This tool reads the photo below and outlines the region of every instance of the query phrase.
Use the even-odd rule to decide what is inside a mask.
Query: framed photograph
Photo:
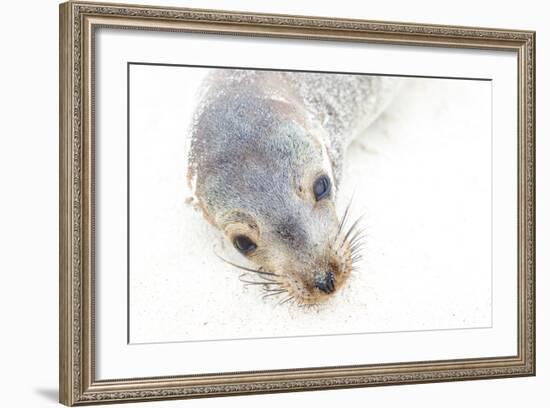
[[[60,5],[60,401],[67,405],[120,402],[524,376],[535,375],[535,33],[531,31],[445,26],[81,2],[70,2]]]

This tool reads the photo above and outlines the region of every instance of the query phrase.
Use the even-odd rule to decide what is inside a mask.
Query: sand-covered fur
[[[336,214],[335,203],[346,147],[363,130],[374,121],[387,105],[397,88],[398,80],[377,76],[236,70],[219,70],[209,75],[206,79],[192,125],[188,177],[198,205],[206,219],[223,233],[257,269],[247,268],[266,289],[268,296],[286,296],[283,300],[294,300],[300,304],[316,304],[326,299],[342,286],[351,272],[360,246],[360,228]],[[240,241],[254,244],[243,251]]]

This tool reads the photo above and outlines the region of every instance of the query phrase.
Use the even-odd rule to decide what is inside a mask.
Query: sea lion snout
[[[335,286],[334,275],[331,271],[318,273],[317,272],[314,283],[314,286],[321,291],[327,294],[332,294],[335,290]]]
[[[339,229],[339,221],[335,213],[332,203],[326,201],[324,211],[317,209],[312,210],[310,217],[301,217],[307,221],[308,228],[306,232],[307,239],[297,243],[275,236],[268,235],[269,248],[265,249],[263,256],[252,260],[265,269],[275,274],[272,278],[281,284],[287,294],[299,304],[305,305],[320,304],[332,298],[345,284],[351,273],[352,265],[352,256],[348,239],[345,237],[347,230]]]

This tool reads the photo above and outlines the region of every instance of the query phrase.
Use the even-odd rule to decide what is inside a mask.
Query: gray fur
[[[212,72],[206,79],[192,126],[189,162],[189,180],[199,205],[208,221],[228,235],[227,225],[241,224],[259,239],[258,252],[251,261],[263,268],[277,269],[278,273],[291,275],[293,293],[307,297],[299,281],[306,281],[319,270],[325,269],[336,255],[332,249],[338,224],[334,205],[336,189],[340,181],[344,153],[348,144],[380,114],[396,91],[396,80],[375,76],[277,72],[242,70],[221,70]],[[330,199],[316,204],[311,192],[313,181],[321,174],[328,175],[334,185]]]

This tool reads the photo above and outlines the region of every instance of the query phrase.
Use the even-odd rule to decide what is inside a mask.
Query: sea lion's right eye
[[[257,247],[256,245],[251,239],[244,235],[238,235],[233,239],[233,243],[236,249],[243,254],[248,254],[256,249]]]

